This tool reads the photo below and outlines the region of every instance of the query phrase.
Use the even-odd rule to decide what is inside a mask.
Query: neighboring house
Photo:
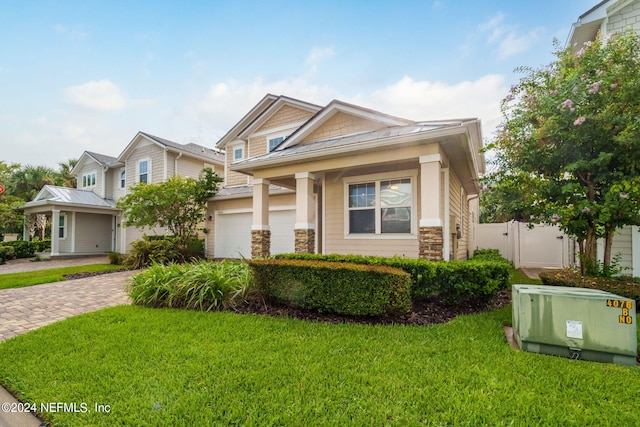
[[[577,22],[573,23],[567,45],[579,48],[586,42],[595,40],[597,33],[606,36],[630,28],[640,34],[640,0],[607,0],[601,2],[580,16]],[[612,250],[613,255],[620,253],[619,266],[627,269],[622,273],[640,276],[640,233],[637,226],[628,226],[621,229],[614,239]],[[599,254],[603,254],[603,242],[600,242]]]
[[[121,211],[115,207],[117,199],[127,194],[129,188],[140,182],[161,182],[174,175],[198,177],[203,168],[210,167],[221,177],[224,172],[224,153],[194,144],[180,144],[145,133],[139,132],[118,157],[114,157],[86,151],[81,156],[71,172],[77,179],[77,189],[45,185],[34,200],[22,206],[25,215],[42,214],[51,217],[52,231],[51,256],[103,253],[110,251],[126,253],[131,242],[140,238],[144,232],[133,227],[123,227]],[[29,236],[26,226],[24,236]]]
[[[227,153],[224,173],[225,185],[208,203],[208,257],[215,258],[257,257],[283,252],[356,254],[435,259],[466,259],[474,246],[473,238],[477,216],[478,178],[485,168],[479,119],[463,119],[416,122],[336,100],[323,107],[288,97],[268,94],[215,144]]]

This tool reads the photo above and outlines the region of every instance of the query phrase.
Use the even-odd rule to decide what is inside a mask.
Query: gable
[[[261,126],[256,131],[256,133],[284,127],[287,127],[292,124],[299,124],[309,119],[314,114],[312,112],[289,105],[283,105]]]
[[[388,125],[380,122],[343,112],[338,112],[327,120],[300,142],[299,144],[305,144],[311,142],[327,139],[343,135],[349,135],[369,131],[373,131],[388,127]]]

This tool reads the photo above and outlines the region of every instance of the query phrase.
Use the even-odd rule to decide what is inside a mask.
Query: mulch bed
[[[499,293],[488,303],[476,301],[452,307],[447,306],[436,298],[414,302],[413,306],[411,311],[401,316],[389,317],[346,316],[317,312],[284,305],[269,301],[259,296],[252,296],[246,303],[234,308],[236,312],[243,313],[268,315],[276,317],[298,318],[296,319],[336,323],[387,324],[420,325],[428,325],[448,322],[459,315],[477,313],[507,306],[511,301],[511,290],[506,290]]]

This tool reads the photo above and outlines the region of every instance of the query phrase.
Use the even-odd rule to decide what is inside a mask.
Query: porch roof
[[[33,201],[28,202],[20,207],[20,209],[26,209],[44,206],[54,204],[59,204],[71,206],[95,208],[115,209],[115,201],[102,198],[92,191],[77,189],[73,188],[45,185],[34,199]]]

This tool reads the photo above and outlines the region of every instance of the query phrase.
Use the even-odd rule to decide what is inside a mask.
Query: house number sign
[[[630,311],[633,307],[633,301],[615,300],[608,299],[606,303],[607,307],[617,308],[621,308],[621,313],[618,317],[618,322],[625,324],[633,324],[633,318],[630,314]]]

